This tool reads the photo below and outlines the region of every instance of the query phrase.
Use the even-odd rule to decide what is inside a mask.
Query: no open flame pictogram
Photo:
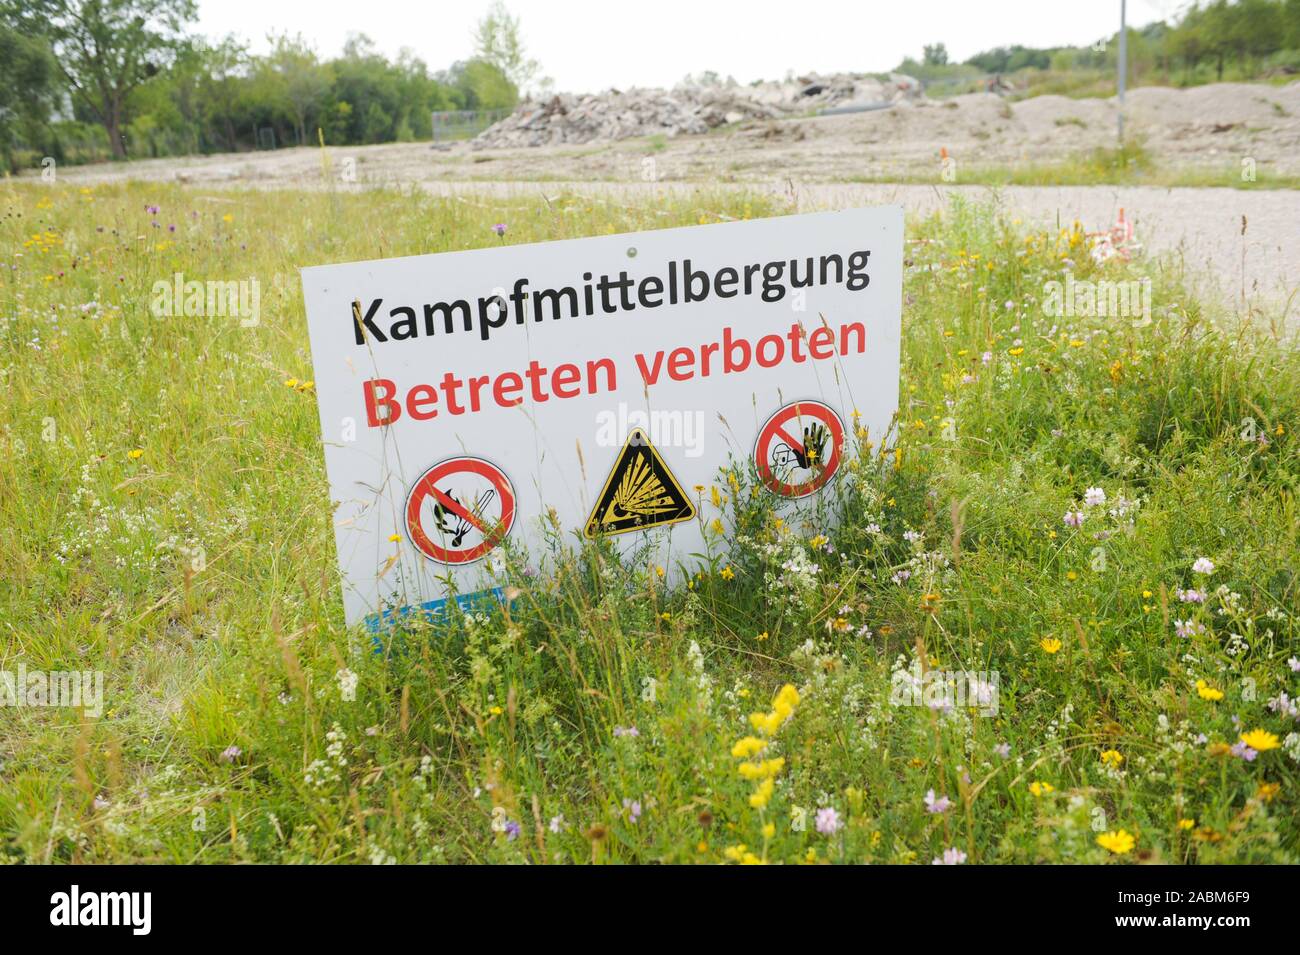
[[[479,560],[504,540],[513,525],[516,512],[516,499],[513,486],[503,470],[485,459],[465,456],[446,460],[431,467],[414,484],[407,498],[405,526],[411,543],[430,559],[449,565],[463,565]]]

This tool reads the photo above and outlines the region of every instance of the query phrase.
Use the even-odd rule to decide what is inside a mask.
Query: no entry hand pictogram
[[[827,484],[835,475],[841,463],[845,442],[845,429],[839,415],[826,404],[812,400],[801,400],[785,406],[770,416],[761,429],[755,444],[754,457],[760,478],[769,491],[783,498],[800,498],[813,494]]]

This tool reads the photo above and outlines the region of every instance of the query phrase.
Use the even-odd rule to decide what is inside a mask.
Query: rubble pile
[[[769,82],[743,86],[735,83],[684,85],[671,89],[635,89],[583,95],[558,94],[544,101],[526,101],[513,114],[484,131],[472,143],[474,148],[514,148],[610,141],[657,134],[672,136],[703,133],[726,124],[812,114],[826,108],[877,108],[903,100],[917,100],[923,95],[919,81],[897,73],[885,81],[866,75],[838,74],[826,78],[814,75],[785,82]]]

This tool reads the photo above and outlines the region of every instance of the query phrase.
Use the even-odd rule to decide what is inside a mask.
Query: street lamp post
[[[1127,50],[1126,35],[1126,0],[1121,0],[1121,15],[1117,61],[1118,79],[1117,83],[1118,93],[1118,136],[1120,149],[1124,143],[1124,107],[1126,84],[1126,54]]]

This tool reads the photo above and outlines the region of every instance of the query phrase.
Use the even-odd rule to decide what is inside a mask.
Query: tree
[[[948,64],[948,54],[945,44],[941,42],[931,45],[924,45],[923,50],[923,64],[929,66],[942,66]]]
[[[205,105],[205,120],[214,127],[218,128],[226,149],[233,150],[236,146],[238,133],[236,127],[246,84],[247,50],[235,37],[229,36],[218,44],[206,46],[202,50],[206,69],[202,75],[200,95]]]
[[[460,92],[464,100],[465,108],[475,110],[511,109],[518,101],[518,90],[508,77],[497,65],[481,59],[455,63],[443,78],[445,82]]]
[[[180,44],[182,27],[196,17],[194,0],[29,0],[23,6],[29,31],[49,37],[59,68],[74,97],[105,127],[114,158],[125,158],[126,152],[122,135],[130,93],[142,83],[168,65]]]
[[[1282,13],[1284,46],[1285,49],[1300,49],[1300,0],[1286,0]]]
[[[502,0],[493,0],[486,15],[480,20],[474,33],[476,54],[474,58],[496,66],[519,91],[528,90],[540,69],[538,62],[527,57],[521,33],[520,21],[509,13]]]
[[[286,34],[270,37],[274,48],[266,59],[264,68],[269,72],[269,84],[280,106],[291,119],[299,145],[308,144],[308,122],[317,117],[331,87],[331,76],[328,67],[321,64],[315,52],[300,35],[291,38]]]
[[[20,130],[33,131],[42,125],[49,114],[54,102],[53,81],[57,68],[48,46],[41,37],[30,37],[0,21],[0,169],[6,170],[14,168],[13,149]]]

